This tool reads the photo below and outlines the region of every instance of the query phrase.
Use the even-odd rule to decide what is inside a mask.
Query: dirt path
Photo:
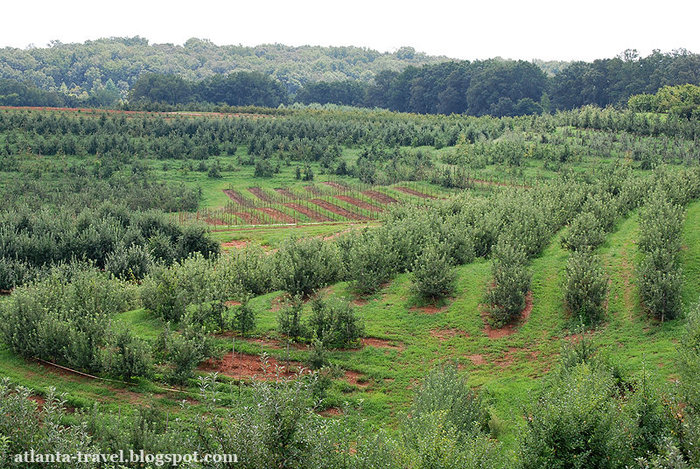
[[[238,353],[234,354],[226,354],[221,360],[209,359],[200,365],[198,369],[202,371],[214,372],[237,379],[249,379],[254,378],[260,380],[275,380],[278,378],[284,378],[291,379],[306,371],[301,363],[291,361],[287,364],[281,363],[273,357],[267,357],[265,363],[261,356]]]
[[[260,211],[267,214],[275,220],[280,222],[287,223],[296,223],[295,219],[289,215],[277,209],[271,208],[257,208],[256,210]]]
[[[340,183],[329,181],[325,181],[321,183],[323,184],[333,188],[343,191],[348,190],[348,187]]]
[[[436,197],[431,195],[420,192],[413,189],[402,186],[394,186],[393,189],[398,190],[407,194],[423,198],[434,199],[436,199]]]
[[[321,199],[313,199],[309,201],[319,206],[336,214],[352,220],[359,220],[361,221],[368,220],[368,218],[362,215],[353,213],[343,208],[325,201]]]
[[[258,187],[250,187],[252,188],[248,188],[248,191],[255,195],[257,198],[265,202],[273,202],[272,198],[260,188]]]
[[[297,203],[285,203],[284,206],[291,208],[305,215],[314,221],[324,222],[327,221],[332,221],[332,219],[314,210]]]
[[[397,200],[389,196],[378,191],[372,190],[367,190],[361,193],[383,204],[387,204],[396,203]]]
[[[315,195],[325,195],[319,189],[314,186],[310,185],[304,186],[304,188],[311,193]]]
[[[261,224],[261,221],[255,216],[254,215],[247,212],[234,212],[233,214],[241,218],[245,221],[246,224],[252,224],[254,225]]]
[[[236,191],[232,189],[225,189],[224,192],[230,199],[239,204],[245,207],[251,207],[252,205],[251,203],[240,194]]]
[[[283,196],[292,199],[299,199],[299,196],[293,193],[289,190],[284,188],[277,188],[274,190]]]
[[[338,199],[359,207],[368,210],[375,212],[380,212],[384,210],[380,207],[376,206],[356,198],[348,196],[342,195],[336,195],[335,197]]]

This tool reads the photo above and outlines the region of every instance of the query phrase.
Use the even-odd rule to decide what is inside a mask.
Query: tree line
[[[342,75],[300,80],[293,86],[278,73],[285,61],[273,62],[267,68],[214,70],[201,76],[175,66],[175,73],[156,66],[143,68],[137,73],[131,71],[127,80],[118,80],[95,68],[94,75],[101,78],[93,83],[89,92],[74,92],[64,84],[58,87],[54,80],[39,80],[29,71],[0,72],[0,105],[77,106],[116,106],[127,101],[145,106],[149,103],[176,105],[199,104],[253,105],[271,107],[298,102],[304,104],[318,103],[389,109],[394,111],[430,114],[459,114],[505,116],[524,115],[575,108],[585,105],[608,106],[625,106],[630,96],[655,92],[665,86],[700,84],[700,55],[682,49],[668,53],[656,52],[641,58],[636,51],[625,51],[617,57],[586,62],[575,62],[552,69],[558,73],[549,75],[535,62],[496,59],[469,61],[413,62],[416,54],[407,49],[400,55],[401,67],[394,63],[382,69],[373,68],[371,75]],[[98,55],[98,66],[110,60]],[[48,48],[49,58],[53,50]]]

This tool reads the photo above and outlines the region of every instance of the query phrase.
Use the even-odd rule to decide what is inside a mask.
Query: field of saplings
[[[133,450],[149,453],[236,453],[239,468],[688,468],[700,467],[700,121],[676,116],[589,107],[553,114],[504,118],[405,114],[328,106],[320,108],[241,109],[234,113],[141,112],[0,107],[0,467],[29,467],[11,458],[25,451],[103,453]],[[193,463],[190,467],[229,467]]]

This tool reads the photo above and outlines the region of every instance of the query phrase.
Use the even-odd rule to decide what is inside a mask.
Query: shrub
[[[305,336],[305,330],[301,321],[301,315],[303,308],[303,303],[301,297],[297,296],[291,299],[278,313],[278,328],[279,332],[285,335],[292,340],[295,340]]]
[[[233,327],[243,336],[254,330],[256,321],[255,311],[245,300],[242,304],[234,308],[233,315]]]
[[[422,253],[414,263],[412,272],[413,282],[413,288],[420,297],[427,299],[438,299],[449,295],[454,292],[456,284],[456,274],[454,268],[449,261],[445,251],[445,244],[440,244],[433,240],[432,242],[428,242]]]
[[[502,326],[516,319],[525,307],[525,298],[530,286],[531,275],[526,266],[526,255],[520,248],[502,238],[494,248],[493,254],[494,258],[492,268],[494,281],[494,285],[487,294],[487,301],[490,307],[490,317],[493,324],[497,326]]]
[[[211,356],[213,352],[213,343],[211,338],[202,328],[194,326],[189,326],[181,333],[171,333],[166,339],[166,349],[165,351],[168,363],[172,365],[169,375],[169,379],[174,383],[183,384],[193,376],[193,371],[199,364],[203,360]]]
[[[292,237],[285,241],[274,255],[274,258],[278,287],[292,295],[308,295],[317,289],[327,285],[338,278],[340,259],[334,243],[325,243],[321,240],[316,238],[298,240]]]
[[[189,324],[204,327],[206,330],[216,332],[225,330],[227,325],[226,311],[226,307],[222,301],[215,300],[197,304],[188,305],[183,319],[184,324]]]
[[[349,274],[353,288],[360,294],[371,294],[380,289],[382,285],[390,280],[396,272],[396,263],[398,255],[377,236],[369,233],[364,233],[361,238],[353,245],[350,257]]]
[[[112,253],[107,256],[105,263],[105,269],[117,277],[125,280],[132,279],[143,279],[150,271],[153,264],[153,259],[148,249],[140,245],[131,244],[128,248],[120,244]]]
[[[122,328],[109,334],[105,347],[102,351],[103,355],[102,361],[105,371],[111,375],[120,378],[128,379],[138,376],[146,376],[150,374],[151,368],[151,362],[150,353],[147,344],[143,341],[134,337],[128,329]]]
[[[683,278],[673,254],[661,248],[657,248],[643,259],[638,267],[639,288],[641,300],[646,311],[654,317],[662,321],[673,319],[680,314],[682,305],[681,291]]]
[[[526,425],[521,435],[520,456],[523,468],[610,467],[622,467],[633,462],[629,450],[630,441],[625,437],[624,426],[620,424],[620,413],[613,397],[615,393],[615,383],[611,374],[602,368],[583,363],[574,367],[567,373],[555,379],[542,393],[533,405],[529,406],[526,415]]]
[[[562,246],[569,250],[576,251],[586,249],[593,250],[602,244],[605,239],[605,233],[593,214],[589,212],[584,212],[575,218],[570,225],[568,234],[562,238]]]
[[[473,390],[468,386],[466,376],[460,376],[455,364],[447,364],[433,369],[426,377],[419,391],[415,394],[410,413],[410,420],[437,412],[444,412],[444,421],[454,427],[462,441],[479,432],[488,430],[489,414],[486,401],[480,393]]]
[[[607,281],[598,257],[587,250],[581,250],[572,253],[568,260],[566,268],[565,293],[564,299],[568,310],[576,320],[586,325],[593,325],[602,319],[604,311],[604,306],[608,290]]]
[[[648,203],[645,206],[640,217],[640,234],[638,246],[642,252],[649,253],[658,249],[662,249],[675,254],[680,250],[680,238],[683,222],[683,211],[682,207],[672,204],[668,199],[668,195],[661,191],[656,191],[650,198]]]
[[[200,255],[196,255],[180,262],[175,262],[172,266],[155,269],[153,273],[145,278],[140,290],[142,302],[145,308],[164,320],[176,322],[180,321],[184,314],[188,305],[223,299],[223,295],[213,262]]]
[[[317,296],[312,303],[312,312],[307,324],[307,336],[315,337],[321,341],[324,347],[331,348],[346,348],[357,344],[364,331],[364,327],[354,313],[353,309],[349,303],[341,301],[327,301]]]

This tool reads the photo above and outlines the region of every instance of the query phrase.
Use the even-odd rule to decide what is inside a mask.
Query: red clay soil
[[[336,214],[352,220],[368,220],[368,218],[362,215],[353,213],[343,208],[325,201],[321,199],[313,199],[309,201],[319,206]]]
[[[384,211],[381,207],[375,206],[371,204],[366,202],[349,196],[341,195],[334,196],[338,199],[354,205],[364,209],[376,212]]]
[[[272,202],[272,198],[261,189],[262,188],[256,187],[252,187],[247,189],[259,199],[265,202]]]
[[[398,345],[393,343],[388,340],[368,337],[369,338],[362,338],[361,341],[363,346],[371,346],[377,348],[386,348],[402,350],[404,347],[402,343]]]
[[[281,188],[276,188],[275,191],[284,196],[293,199],[299,199],[299,196],[298,196],[287,189]]]
[[[283,378],[294,378],[306,371],[300,362],[289,362],[288,366],[271,357],[267,357],[267,368],[263,367],[261,356],[236,353],[234,358],[233,354],[227,354],[221,360],[210,359],[201,364],[198,369],[202,371],[214,372],[237,379],[249,379],[253,378],[261,380],[274,380],[278,377]]]
[[[345,371],[345,378],[350,384],[363,388],[369,387],[370,382],[363,379],[364,375],[356,371],[350,370]]]
[[[328,181],[321,182],[330,187],[341,190],[346,190],[349,188],[348,187],[342,184],[336,182]]]
[[[276,221],[287,223],[296,223],[296,220],[292,217],[281,211],[273,208],[266,207],[264,208],[257,208],[256,210],[260,211],[265,213],[271,217]]]
[[[482,314],[485,324],[484,331],[490,339],[500,338],[511,335],[518,331],[516,329],[527,321],[532,311],[533,305],[533,296],[531,291],[529,291],[526,296],[526,304],[524,310],[521,312],[520,319],[513,324],[509,324],[499,329],[492,328],[488,321],[488,314],[485,310]]]
[[[361,193],[371,198],[384,204],[389,204],[398,202],[397,200],[389,196],[378,191],[372,190],[367,190]]]
[[[225,225],[227,224],[223,221],[219,219],[215,219],[210,217],[207,217],[203,219],[205,223],[211,225],[215,225],[220,226]]]
[[[231,189],[225,189],[224,192],[230,199],[239,204],[245,207],[250,207],[252,204],[240,194],[236,191]]]
[[[405,187],[401,186],[395,186],[392,188],[408,194],[423,198],[435,199],[437,197],[423,193],[410,188]]]
[[[474,365],[478,366],[483,365],[487,363],[482,354],[476,354],[474,355],[470,355],[465,358],[468,358]]]
[[[311,219],[315,221],[323,222],[328,221],[332,221],[330,218],[314,210],[297,203],[285,203],[284,206],[291,208],[305,215]]]
[[[315,195],[323,195],[323,193],[314,186],[310,185],[306,185],[308,186],[304,186],[305,189]]]
[[[342,412],[339,408],[335,407],[331,407],[319,412],[318,413],[318,414],[324,417],[335,417],[339,416],[343,413]]]
[[[233,214],[241,218],[245,221],[246,224],[256,225],[261,224],[261,221],[257,217],[250,213],[246,212],[233,212]]]
[[[248,244],[248,241],[244,240],[233,240],[233,241],[222,243],[221,247],[230,247],[238,249],[243,248]]]

